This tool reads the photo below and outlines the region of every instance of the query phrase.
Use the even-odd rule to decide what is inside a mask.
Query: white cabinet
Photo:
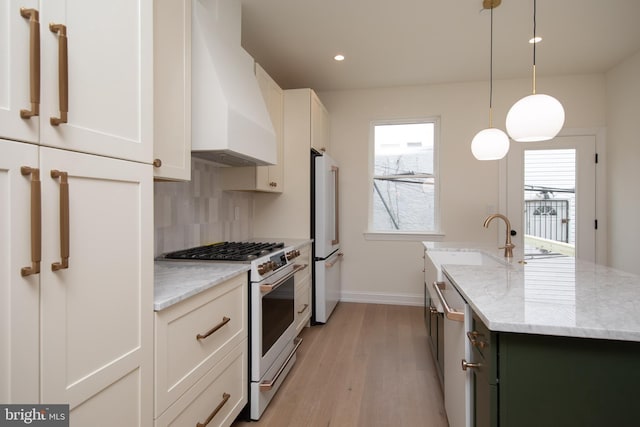
[[[155,316],[155,404],[156,426],[179,425],[194,425],[199,422],[203,423],[214,413],[211,426],[230,425],[248,401],[248,324],[248,284],[246,275],[241,274],[188,299],[157,312]]]
[[[228,190],[255,191],[275,193],[282,193],[284,188],[284,137],[283,133],[284,97],[284,92],[279,86],[257,62],[255,68],[256,78],[267,107],[276,137],[277,161],[276,165],[251,167],[235,167],[222,169],[223,189]]]
[[[286,183],[286,190],[276,198],[268,194],[258,194],[255,200],[254,235],[273,236],[296,239],[303,238],[310,238],[310,188],[311,184],[310,171],[312,140],[320,142],[320,135],[327,134],[328,119],[326,115],[326,111],[312,89],[292,89],[284,91],[284,179]],[[326,146],[326,142],[321,146]]]
[[[154,167],[154,175],[157,179],[180,180],[191,180],[191,0],[154,0]]]
[[[5,29],[10,29],[10,37],[2,39],[0,59],[0,104],[4,105],[1,117],[2,137],[70,150],[150,163],[152,159],[153,65],[152,0],[115,0],[107,2],[94,0],[77,0],[17,1],[9,0],[0,5],[0,18]],[[31,100],[37,106],[39,85],[39,115],[22,118],[20,109],[30,110]],[[21,7],[35,10],[21,12]]]
[[[30,35],[32,26],[35,32],[40,29],[39,20],[30,25],[29,14],[25,14],[27,18],[22,17],[20,9],[38,9],[38,0],[4,0],[0,6],[0,28],[3,28],[3,35],[0,39],[0,138],[34,142],[38,142],[39,132],[39,119],[21,119],[21,110],[31,110],[31,95],[33,91],[34,100],[39,101],[39,92],[40,80],[34,74],[33,89],[30,80]],[[34,49],[33,54],[38,53]]]
[[[0,268],[3,276],[0,293],[10,297],[9,318],[7,348],[3,346],[2,358],[9,358],[9,373],[3,371],[7,365],[2,363],[0,371],[9,383],[3,382],[2,400],[18,403],[69,403],[73,425],[93,425],[97,413],[109,413],[109,419],[120,425],[150,425],[152,417],[152,327],[153,275],[152,176],[150,165],[2,140],[0,147],[2,192],[13,201],[7,208],[9,215],[3,217],[0,240],[9,242],[10,257]],[[33,244],[41,246],[40,272],[26,277],[21,275],[21,268],[30,265]],[[29,181],[35,174],[19,176],[22,165],[39,170],[41,195],[34,185],[34,199]],[[41,201],[41,222],[36,214],[35,226],[25,223],[32,210],[37,211],[37,201]],[[26,371],[25,378],[18,377]]]
[[[312,307],[311,306],[311,268],[312,264],[311,255],[311,245],[308,244],[300,248],[300,256],[296,259],[296,263],[305,265],[308,267],[295,274],[295,308],[296,312],[295,317],[296,331],[298,335],[306,325],[307,326],[311,316]]]
[[[38,367],[39,355],[39,275],[21,277],[21,268],[31,266],[30,212],[31,208],[31,175],[21,176],[20,166],[38,167],[38,146],[0,140],[0,220],[0,288],[0,361],[0,402],[11,403],[39,402],[39,371]]]
[[[153,419],[153,276],[152,87],[153,0],[118,0],[107,2],[92,0],[7,0],[0,7],[0,22],[9,37],[0,37],[0,137],[8,139],[0,141],[0,242],[0,341],[0,401],[10,403],[69,403],[72,425],[120,425],[149,426]]]
[[[310,91],[311,115],[311,148],[312,148],[319,152],[329,151],[329,125],[328,112],[314,91]]]

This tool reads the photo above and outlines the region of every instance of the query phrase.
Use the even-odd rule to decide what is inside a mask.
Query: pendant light
[[[490,35],[490,74],[489,115],[489,127],[478,132],[474,137],[471,144],[471,150],[476,159],[481,160],[497,160],[503,158],[509,150],[509,138],[503,131],[492,126],[492,84],[493,78],[492,74],[493,68],[493,9],[499,5],[502,0],[483,0],[483,6],[485,9],[489,8],[491,16]]]
[[[559,132],[564,124],[565,114],[562,104],[552,96],[536,93],[536,0],[534,0],[533,23],[533,87],[532,94],[521,99],[514,104],[509,111],[506,118],[506,129],[512,139],[519,142],[524,142],[543,141],[553,139]]]

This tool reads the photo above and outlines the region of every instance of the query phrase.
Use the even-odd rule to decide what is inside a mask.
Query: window
[[[439,230],[437,165],[437,129],[438,123],[436,119],[427,119],[418,121],[373,122],[372,126],[373,152],[371,206],[370,213],[369,232],[377,233],[437,234]]]

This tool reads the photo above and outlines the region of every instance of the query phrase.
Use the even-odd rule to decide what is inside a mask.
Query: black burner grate
[[[266,255],[276,250],[284,248],[284,243],[244,242],[220,242],[209,245],[201,246],[177,251],[165,254],[164,258],[171,259],[194,260],[227,261],[250,261]]]

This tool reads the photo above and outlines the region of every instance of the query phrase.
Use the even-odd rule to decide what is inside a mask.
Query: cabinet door
[[[39,374],[38,358],[39,350],[38,342],[39,326],[39,274],[21,276],[21,268],[31,265],[30,217],[31,203],[31,176],[21,174],[21,166],[38,167],[37,146],[0,140],[0,243],[0,322],[0,403],[37,403]]]
[[[311,91],[311,148],[312,148],[319,152],[323,152],[328,151],[328,128],[329,124],[328,113],[326,109],[318,97],[315,92]]]
[[[41,402],[68,402],[72,411],[71,419],[83,420],[90,415],[109,413],[121,425],[149,425],[152,419],[153,355],[153,260],[152,167],[148,165],[41,147],[42,194],[43,258],[41,278]],[[53,272],[52,264],[61,262],[62,246],[68,240],[68,267]],[[68,173],[68,199],[63,195],[65,177],[51,178],[52,169]],[[68,206],[68,228],[65,224],[65,206]]]
[[[277,164],[269,166],[260,166],[221,168],[223,190],[252,191],[275,193],[282,193],[284,188],[284,92],[257,62],[255,68],[255,75],[273,125],[276,137]]]
[[[256,172],[256,189],[263,191],[276,192],[283,192],[284,158],[283,136],[284,92],[259,64],[256,64],[256,76],[262,95],[265,100],[275,133],[276,137],[277,155],[277,164],[270,166],[258,166]]]
[[[37,142],[39,129],[39,119],[37,115],[30,118],[21,118],[20,109],[31,110],[30,59],[31,27],[29,18],[22,17],[21,8],[30,9],[38,9],[38,0],[4,0],[0,6],[0,26],[3,30],[3,34],[0,38],[0,138]],[[39,79],[35,78],[34,82],[37,86],[33,88],[38,94]],[[37,34],[34,33],[34,43],[37,39]],[[36,63],[32,72],[37,72]],[[35,27],[39,28],[38,24],[34,23]]]
[[[154,5],[154,166],[154,174],[156,178],[181,180],[191,180],[191,0],[155,0]]]
[[[42,88],[40,144],[77,151],[151,163],[152,158],[153,108],[153,0],[47,0],[41,2],[41,58]],[[68,95],[68,108],[67,122],[52,126],[50,117],[61,118],[61,102]],[[68,56],[64,55],[62,30],[55,32],[50,31],[50,23],[65,25]],[[60,82],[59,77],[63,77],[65,58],[68,69],[68,91]]]

